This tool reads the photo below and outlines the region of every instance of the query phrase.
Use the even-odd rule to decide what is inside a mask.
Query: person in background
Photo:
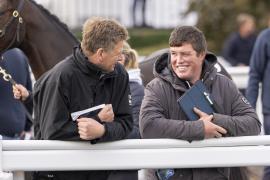
[[[148,27],[148,26],[146,22],[146,7],[147,1],[145,0],[133,0],[132,9],[133,26],[136,27]],[[141,19],[141,21],[138,20]]]
[[[1,86],[0,91],[0,134],[4,140],[24,139],[26,137],[30,137],[31,133],[31,128],[32,124],[31,120],[27,118],[26,112],[28,111],[30,115],[32,112],[32,106],[26,106],[21,102],[13,98],[12,83],[5,81],[2,77],[0,72],[0,82]],[[2,57],[0,61],[0,67],[13,77],[12,78],[18,83],[24,86],[31,91],[32,89],[32,83],[29,70],[28,59],[22,51],[18,48],[14,48],[5,52]]]
[[[34,120],[34,126],[35,138],[39,140],[57,140],[86,141],[93,144],[124,139],[131,132],[133,125],[131,110],[129,84],[128,75],[123,66],[118,63],[122,54],[123,44],[128,38],[128,33],[126,29],[116,21],[103,18],[90,18],[84,23],[83,27],[82,40],[80,46],[74,48],[72,54],[56,65],[39,79],[35,84],[33,95],[35,119]],[[134,180],[138,177],[129,177],[130,173],[134,175],[134,171],[57,171],[52,172],[36,172],[34,175],[36,180],[45,177],[47,179],[54,178],[60,180],[114,180],[129,179]],[[75,119],[71,118],[71,113],[97,106],[103,104],[106,106],[98,111],[91,112],[81,115]]]
[[[246,96],[252,106],[256,109],[256,104],[258,97],[260,84],[261,82],[262,93],[262,97],[261,99],[262,103],[263,123],[264,131],[265,135],[270,135],[270,92],[269,94],[270,88],[270,29],[268,28],[260,33],[256,41],[252,54],[251,58],[249,76],[248,85],[246,91]],[[267,180],[270,179],[270,167],[265,167],[263,180]]]
[[[137,52],[133,49],[130,48],[129,44],[125,41],[122,56],[122,57],[119,62],[120,63],[124,66],[127,71],[129,75],[129,83],[131,95],[131,102],[133,122],[133,128],[132,132],[128,135],[127,139],[136,139],[140,138],[139,127],[139,117],[140,109],[142,101],[144,94],[144,86],[142,85],[142,81],[139,67],[138,66],[138,56]]]
[[[239,14],[237,17],[237,21],[238,31],[231,34],[227,40],[225,41],[222,52],[222,56],[233,66],[249,66],[249,63],[253,47],[256,40],[255,27],[255,22],[254,17],[248,14]]]
[[[245,98],[241,94],[232,80],[225,76],[218,73],[214,66],[217,62],[217,58],[214,54],[207,53],[207,44],[203,33],[195,27],[189,26],[179,26],[174,29],[171,34],[169,40],[169,53],[163,55],[155,62],[154,71],[155,78],[145,87],[145,95],[142,103],[139,122],[140,131],[142,138],[170,138],[191,141],[212,138],[219,138],[225,136],[239,136],[258,135],[260,132],[260,122],[254,110]],[[218,179],[226,180],[230,177],[230,168],[201,168],[173,169],[173,167],[168,169],[161,169],[149,170],[146,174],[147,180],[165,179],[178,180],[190,180],[194,179],[207,180],[214,180]],[[192,110],[198,115],[198,120],[192,121],[188,118],[184,111],[179,105],[177,101],[180,97],[194,85],[199,80],[201,80],[209,92],[214,104],[215,113],[207,114],[196,107]]]

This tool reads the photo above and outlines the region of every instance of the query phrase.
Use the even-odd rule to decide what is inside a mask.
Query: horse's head
[[[18,47],[25,53],[29,60],[30,65],[35,76],[37,78],[67,56],[71,54],[74,46],[80,42],[76,39],[68,29],[57,17],[53,15],[46,9],[32,0],[0,0],[0,53],[13,47]]]
[[[24,37],[25,33],[25,27],[23,21],[23,19],[20,14],[22,9],[24,5],[24,0],[0,0],[0,42],[1,40],[0,47],[0,54],[9,49],[13,47],[17,47],[22,41]]]

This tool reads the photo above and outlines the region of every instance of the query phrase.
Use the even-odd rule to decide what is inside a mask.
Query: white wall
[[[54,14],[56,15],[71,28],[80,27],[86,19],[92,16],[102,16],[107,17],[114,18],[118,20],[123,24],[128,27],[132,26],[131,5],[132,7],[133,0],[35,0],[41,4],[48,9]],[[148,24],[155,28],[169,28],[174,27],[178,25],[193,25],[197,22],[197,17],[195,13],[185,17],[181,13],[187,9],[188,5],[188,0],[148,0],[146,7],[146,20]]]

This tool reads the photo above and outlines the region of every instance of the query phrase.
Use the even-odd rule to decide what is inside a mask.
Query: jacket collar
[[[88,58],[84,55],[80,46],[75,46],[73,50],[73,55],[75,63],[79,68],[82,72],[88,75],[97,79],[105,78],[115,76],[117,73],[118,75],[116,68],[115,69],[113,72],[108,73],[103,71],[101,68],[94,64],[90,62]]]

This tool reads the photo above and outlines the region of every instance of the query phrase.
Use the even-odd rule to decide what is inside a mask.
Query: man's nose
[[[182,55],[178,54],[176,58],[177,63],[181,63],[184,62],[184,59]]]

